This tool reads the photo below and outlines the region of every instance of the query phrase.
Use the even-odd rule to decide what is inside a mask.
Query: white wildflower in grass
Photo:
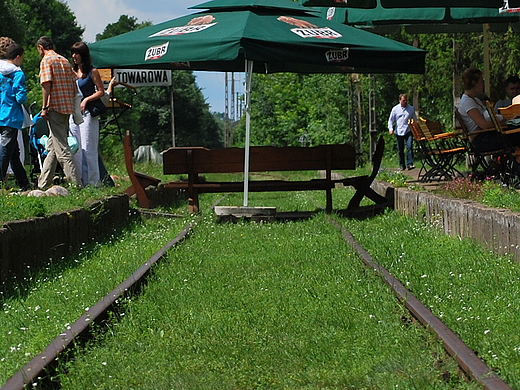
[[[489,333],[490,332],[489,328],[488,330],[485,330],[484,333],[485,335]]]

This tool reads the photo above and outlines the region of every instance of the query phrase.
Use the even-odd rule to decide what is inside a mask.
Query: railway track
[[[47,389],[54,389],[60,386],[55,374],[58,358],[70,354],[74,346],[89,338],[93,325],[103,326],[110,312],[117,310],[118,302],[130,295],[138,294],[141,287],[145,282],[152,269],[165,255],[167,251],[184,240],[197,223],[196,220],[183,227],[176,237],[167,243],[151,257],[144,262],[132,275],[107,294],[73,323],[69,328],[59,335],[45,348],[43,352],[33,358],[7,381],[1,390],[22,390],[36,383],[38,388]],[[341,224],[331,217],[327,220],[340,231],[348,244],[353,248],[365,265],[376,272],[415,318],[439,339],[443,344],[446,351],[455,359],[464,375],[487,390],[506,390],[511,388],[494,373],[466,344],[423,304],[397,279],[374,259],[370,255]],[[300,214],[295,218],[303,218],[306,214]],[[281,217],[285,219],[289,216],[285,214]]]

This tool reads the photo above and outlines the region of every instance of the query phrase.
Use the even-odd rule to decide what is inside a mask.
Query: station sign
[[[117,81],[137,87],[164,86],[172,86],[172,79],[171,70],[149,69],[100,69],[101,78],[106,85],[114,75]]]

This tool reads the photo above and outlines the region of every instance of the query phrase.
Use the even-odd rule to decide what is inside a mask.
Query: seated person
[[[482,72],[475,68],[469,68],[463,73],[462,80],[465,91],[461,98],[458,110],[460,114],[465,126],[468,130],[470,140],[475,148],[476,152],[486,152],[503,149],[506,146],[513,148],[520,147],[520,133],[504,135],[496,131],[489,131],[471,135],[477,130],[493,128],[493,124],[490,119],[485,104],[477,97],[484,93],[484,82]],[[501,115],[497,115],[500,121],[504,120]]]
[[[516,96],[520,94],[520,77],[516,76],[509,76],[505,81],[506,99],[502,99],[497,101],[494,107],[495,112],[498,112],[498,108],[504,108],[510,106],[512,103],[512,99]]]

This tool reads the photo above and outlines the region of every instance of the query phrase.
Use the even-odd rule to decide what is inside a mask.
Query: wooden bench
[[[161,180],[151,176],[135,171],[133,167],[133,150],[130,132],[126,131],[124,142],[125,165],[132,184],[124,192],[130,196],[136,194],[138,201],[139,207],[146,208],[150,208],[151,204],[150,200],[146,193],[145,188],[151,185],[157,187]]]
[[[302,181],[274,180],[261,180],[249,181],[248,192],[283,191],[299,191],[322,190],[326,191],[326,212],[332,212],[332,190],[337,183],[354,186],[358,191],[349,204],[349,209],[359,208],[359,203],[364,195],[378,203],[386,203],[387,199],[369,188],[379,168],[384,148],[384,141],[381,136],[379,144],[378,161],[371,175],[342,179],[332,179],[332,170],[355,170],[355,149],[350,145],[323,145],[309,148],[295,147],[280,147],[260,146],[250,147],[249,172],[321,170],[325,171],[325,178]],[[207,182],[200,179],[199,174],[210,173],[235,173],[244,171],[244,156],[245,150],[241,148],[229,148],[212,150],[200,147],[178,147],[169,149],[163,153],[163,174],[188,174],[188,181],[177,181],[165,183],[163,187],[186,190],[188,197],[190,212],[199,212],[198,193],[206,193],[244,192],[244,181],[234,182]]]

